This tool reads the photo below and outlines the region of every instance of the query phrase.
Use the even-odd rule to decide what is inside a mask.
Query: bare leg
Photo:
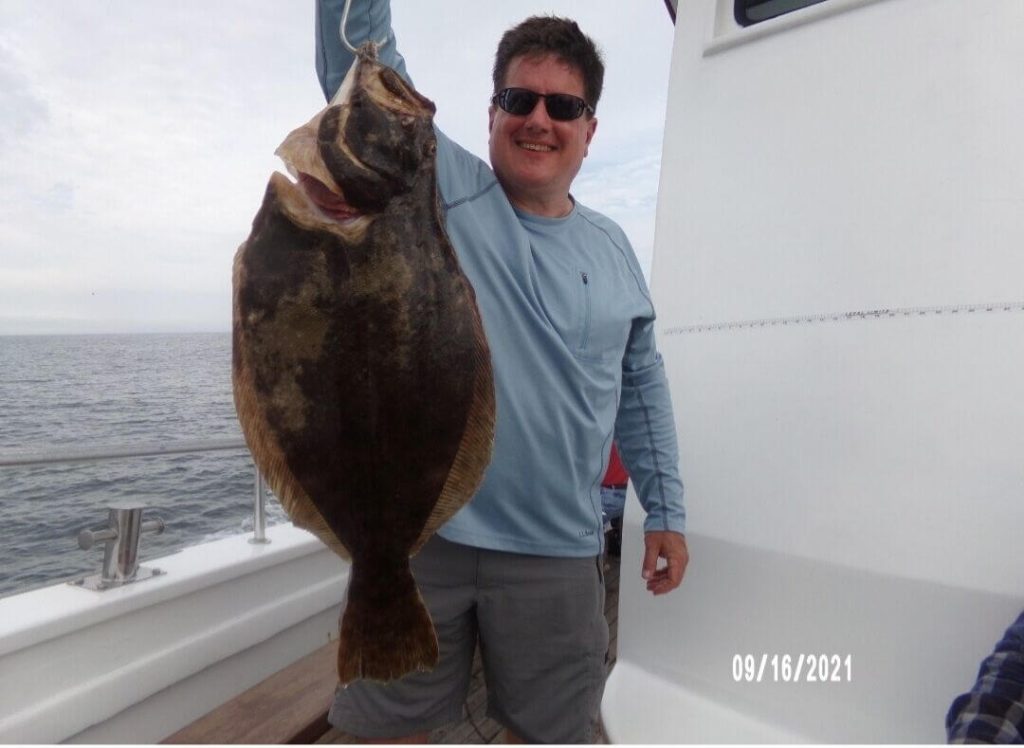
[[[524,741],[516,734],[509,729],[507,727],[505,730],[505,739],[507,744],[524,744]]]

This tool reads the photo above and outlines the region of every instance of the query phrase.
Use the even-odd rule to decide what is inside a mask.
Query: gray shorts
[[[330,723],[348,734],[366,738],[398,737],[429,730],[463,719],[463,707],[468,695],[474,651],[479,636],[488,694],[488,715],[528,742],[547,743],[592,742],[591,728],[603,693],[609,634],[604,612],[604,581],[600,558],[549,558],[478,549],[448,542],[435,535],[412,560],[412,570],[439,635],[440,653],[439,665],[431,672],[414,673],[390,684],[362,680],[337,690],[329,716]]]

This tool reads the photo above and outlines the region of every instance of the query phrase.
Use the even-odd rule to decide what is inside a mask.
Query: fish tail
[[[354,562],[351,570],[346,607],[342,618],[338,654],[338,671],[340,683],[344,685],[360,678],[382,681],[390,681],[414,671],[432,669],[438,661],[438,642],[431,619],[413,578],[407,558],[399,565],[382,569],[380,564],[372,564],[372,573],[366,569],[370,564]]]

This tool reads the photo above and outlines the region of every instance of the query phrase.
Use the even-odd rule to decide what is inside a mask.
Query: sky
[[[246,239],[271,172],[284,170],[273,152],[290,130],[311,118],[325,103],[314,71],[313,0],[0,0],[0,334],[37,334],[230,331],[231,318],[231,263],[237,247]],[[437,104],[436,121],[449,136],[487,160],[487,104],[494,50],[503,31],[529,15],[550,13],[574,18],[599,45],[605,57],[606,75],[595,138],[572,191],[577,200],[616,219],[629,235],[643,267],[649,269],[673,28],[662,0],[524,0],[515,3],[474,0],[392,0],[393,21],[398,43],[416,87]]]

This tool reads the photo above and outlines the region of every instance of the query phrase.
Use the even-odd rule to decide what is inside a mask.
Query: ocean
[[[229,333],[36,336],[0,337],[0,453],[25,450],[59,454],[62,448],[79,450],[108,446],[242,439],[233,404],[231,382],[231,337]],[[135,500],[147,507],[144,517],[159,516],[167,523],[163,535],[143,534],[140,555],[143,562],[212,539],[251,530],[255,469],[246,449],[229,451],[38,466],[0,468],[0,597],[96,572],[102,560],[102,543],[85,552],[77,546],[78,531],[105,527],[108,503]],[[268,498],[268,525],[288,521],[278,502]]]

